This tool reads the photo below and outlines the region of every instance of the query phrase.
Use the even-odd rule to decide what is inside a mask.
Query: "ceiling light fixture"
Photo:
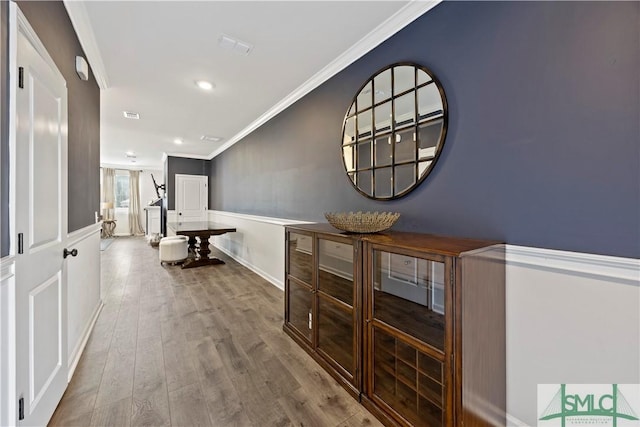
[[[136,154],[132,151],[127,151],[125,154],[127,158],[135,158],[137,157]]]
[[[207,135],[202,135],[200,139],[204,142],[219,142],[224,138],[215,136]]]
[[[131,112],[127,111],[123,111],[123,114],[125,118],[138,120],[140,117],[139,113]]]
[[[181,138],[175,138],[174,141],[175,144],[180,145],[184,142],[183,141]]]
[[[249,43],[228,35],[222,34],[218,40],[218,45],[222,48],[226,50],[230,50],[238,54],[244,55],[248,55],[253,48],[253,45]]]
[[[202,80],[200,80],[195,82],[198,87],[203,90],[211,90],[214,88],[214,84],[210,82]]]

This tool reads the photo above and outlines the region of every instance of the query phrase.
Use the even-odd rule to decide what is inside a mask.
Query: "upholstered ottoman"
[[[174,263],[186,260],[188,257],[188,236],[171,236],[169,237],[165,237],[160,240],[159,247],[159,255],[160,263],[167,262]]]

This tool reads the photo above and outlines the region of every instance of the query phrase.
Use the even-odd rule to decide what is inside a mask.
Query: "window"
[[[116,172],[114,187],[115,195],[115,200],[114,207],[119,208],[128,208],[130,200],[129,189],[129,174],[120,174]]]

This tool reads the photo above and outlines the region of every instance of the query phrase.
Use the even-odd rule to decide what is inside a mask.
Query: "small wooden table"
[[[198,222],[173,222],[166,224],[178,235],[184,235],[189,237],[189,250],[196,256],[193,258],[188,258],[181,267],[184,268],[192,268],[209,265],[224,264],[224,261],[214,257],[210,259],[209,239],[211,236],[220,235],[230,232],[236,232],[235,228],[212,222]],[[199,249],[196,245],[196,237],[200,239]]]

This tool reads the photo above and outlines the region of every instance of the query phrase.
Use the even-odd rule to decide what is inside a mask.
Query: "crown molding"
[[[413,0],[382,23],[313,76],[242,130],[209,155],[206,159],[212,159],[258,128],[272,118],[303,97],[342,70],[360,58],[406,26],[441,2],[443,0]]]
[[[88,14],[83,1],[63,0],[63,2],[78,38],[86,56],[97,83],[100,89],[104,90],[109,87],[109,83],[107,74]]]
[[[194,154],[182,153],[166,152],[164,153],[163,154],[163,161],[165,160],[165,156],[168,157],[174,157],[189,158],[193,159],[210,160],[212,157],[209,155],[202,155]]]
[[[155,171],[162,171],[162,165],[137,164],[134,165],[130,164],[105,163],[100,163],[100,168],[110,168],[122,170],[133,170],[133,171],[137,170],[142,172],[150,170]]]

